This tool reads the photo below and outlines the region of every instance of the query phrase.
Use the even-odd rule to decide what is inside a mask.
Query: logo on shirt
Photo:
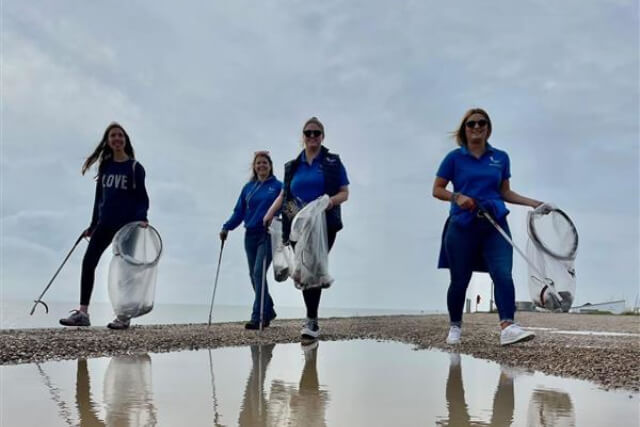
[[[500,160],[496,160],[493,155],[489,157],[490,162],[489,165],[492,166],[498,167],[502,167],[501,161]]]

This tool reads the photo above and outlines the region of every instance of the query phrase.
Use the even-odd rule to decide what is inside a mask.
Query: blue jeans
[[[272,254],[270,236],[265,230],[247,230],[245,234],[245,249],[247,257],[251,282],[255,295],[251,317],[251,321],[257,323],[260,321],[260,311],[263,274],[263,259],[266,263],[265,274],[265,284],[264,288],[265,292],[264,303],[264,321],[268,322],[274,317],[273,305],[273,301],[268,291],[268,284],[266,278],[266,273],[272,260]]]
[[[462,321],[462,316],[467,288],[473,272],[473,259],[477,254],[481,254],[495,287],[495,299],[501,321],[513,321],[515,310],[515,291],[512,276],[513,250],[511,246],[485,218],[476,218],[468,225],[462,226],[451,221],[443,238],[449,264],[451,280],[447,295],[447,302],[451,325],[460,325]],[[502,219],[498,223],[510,237],[510,233],[506,220]]]

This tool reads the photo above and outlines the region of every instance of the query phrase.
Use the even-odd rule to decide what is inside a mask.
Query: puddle
[[[617,423],[634,426],[640,417],[639,394],[626,391],[603,391],[593,383],[526,372],[467,356],[427,350],[415,351],[405,343],[361,341],[320,342],[317,348],[304,349],[298,344],[285,344],[63,361],[0,367],[2,411],[0,425],[99,426],[189,425],[294,426],[408,426],[421,425],[478,426],[599,426]]]
[[[558,330],[557,328],[539,327],[527,327],[523,329],[532,330],[547,331],[551,333],[563,334],[572,335],[583,335],[590,336],[588,335],[599,336],[626,337],[640,337],[640,334],[636,333],[618,332],[591,331],[577,330]]]

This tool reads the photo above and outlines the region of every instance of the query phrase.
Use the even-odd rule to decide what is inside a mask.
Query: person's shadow
[[[93,400],[89,372],[86,359],[78,359],[77,364],[76,393],[76,403],[80,419],[80,426],[153,426],[157,424],[156,410],[153,403],[151,377],[151,357],[147,354],[133,355],[116,356],[111,359],[105,373],[103,395],[103,399],[105,410],[105,420],[100,420],[98,407]]]

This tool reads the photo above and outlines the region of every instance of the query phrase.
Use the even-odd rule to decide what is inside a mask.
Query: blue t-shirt
[[[96,188],[96,194],[91,229],[97,225],[120,226],[133,221],[146,221],[149,202],[145,186],[145,171],[142,165],[132,159],[123,162],[109,161],[102,166],[102,170],[97,179]]]
[[[270,207],[279,194],[282,188],[282,183],[275,178],[275,176],[271,176],[266,181],[250,181],[243,187],[232,214],[228,221],[223,226],[223,230],[233,230],[244,221],[245,228],[248,230],[259,230],[264,229],[263,222],[263,218]]]
[[[322,168],[322,153],[318,154],[313,160],[310,166],[306,159],[306,154],[303,150],[301,160],[291,180],[291,193],[297,203],[301,206],[305,205],[321,196],[325,194],[325,180]],[[347,175],[344,165],[340,164],[339,187],[349,185],[349,181]]]
[[[440,166],[436,175],[453,183],[454,191],[474,199],[498,219],[505,217],[509,213],[500,192],[502,182],[510,178],[510,162],[507,153],[493,147],[487,143],[486,150],[479,159],[475,158],[466,147],[460,147],[447,154]],[[451,220],[463,224],[470,223],[476,213],[461,209],[457,204],[452,202],[450,212]]]

